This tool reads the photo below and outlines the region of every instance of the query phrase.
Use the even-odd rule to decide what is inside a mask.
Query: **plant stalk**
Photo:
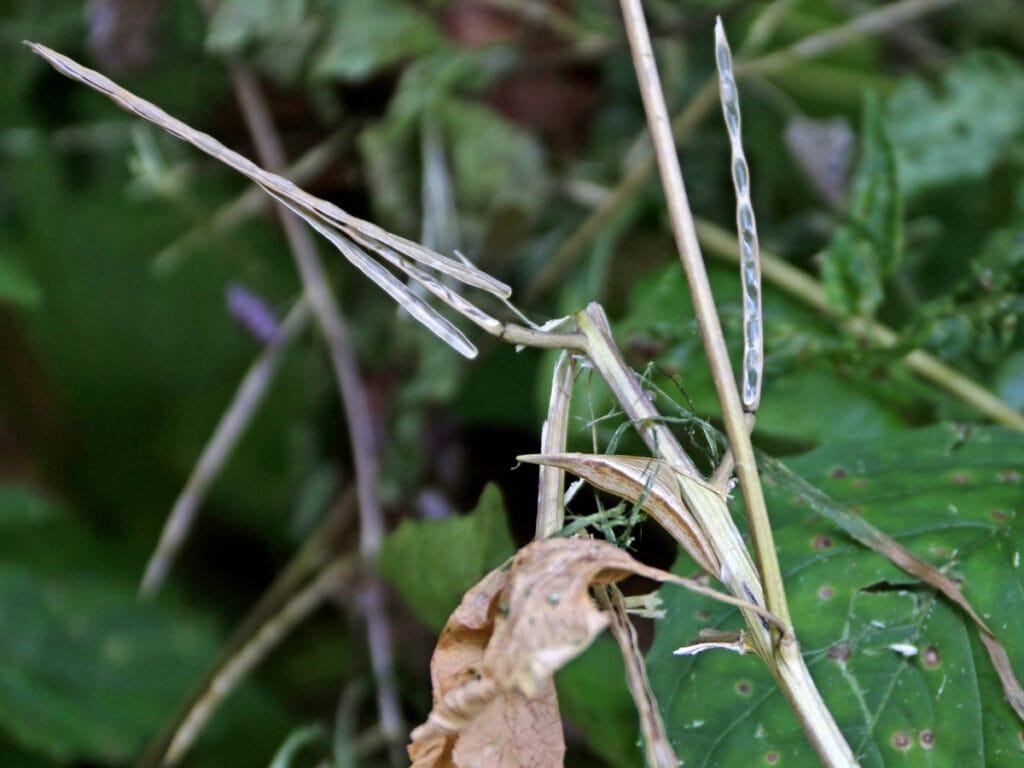
[[[768,667],[790,704],[823,765],[833,768],[849,768],[858,764],[815,686],[791,629],[777,645],[759,616],[751,611],[740,609],[748,627],[747,640]],[[628,368],[611,336],[603,310],[598,304],[593,304],[575,315],[580,332],[586,337],[589,359],[608,384],[616,398],[653,454],[672,465],[683,467],[692,466],[692,461],[662,419],[640,386],[634,373]],[[704,529],[723,567],[719,578],[735,596],[763,606],[764,600],[759,576],[734,522],[724,507],[719,513],[683,498],[684,502]]]
[[[640,0],[622,0],[621,4],[666,199],[668,211],[679,255],[686,274],[700,331],[720,404],[725,427],[736,464],[736,471],[745,505],[753,544],[769,610],[787,623],[791,622],[753,449],[722,329],[701,253],[685,187],[649,35]]]

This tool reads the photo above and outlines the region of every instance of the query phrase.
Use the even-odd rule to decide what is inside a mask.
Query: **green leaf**
[[[822,279],[828,301],[841,313],[847,315],[872,315],[884,297],[883,284],[902,260],[902,225],[903,209],[898,182],[896,159],[875,99],[869,95],[864,104],[860,162],[851,187],[849,219],[836,230],[824,256],[822,267]]]
[[[438,105],[437,117],[452,155],[453,174],[459,210],[476,211],[485,215],[500,211],[514,211],[526,214],[536,211],[543,201],[543,193],[547,183],[542,150],[538,141],[530,134],[518,128],[488,108],[468,101],[449,99]]]
[[[130,585],[86,572],[70,571],[61,575],[46,574],[32,567],[0,562],[0,657],[0,724],[20,745],[61,758],[121,763],[131,757],[146,739],[169,717],[215,649],[211,626],[155,606],[140,605]]]
[[[314,75],[324,78],[336,78],[349,81],[362,81],[406,59],[436,50],[444,45],[442,36],[429,19],[402,0],[345,0],[338,5],[337,16],[330,36],[313,67]]]
[[[871,437],[901,425],[897,407],[860,366],[839,374],[824,355],[842,347],[834,326],[769,286],[763,287],[766,358],[764,396],[758,414],[758,436],[812,445],[840,434]],[[631,296],[624,349],[656,350],[654,382],[686,408],[691,403],[697,415],[705,417],[718,412],[717,398],[692,313],[692,305],[681,269],[674,265],[638,283]],[[709,272],[732,359],[739,361],[742,344],[739,277],[734,269],[711,265]],[[611,403],[594,404],[596,414],[605,412]]]
[[[633,768],[640,759],[640,736],[637,713],[626,680],[621,653],[616,643],[607,633],[596,639],[588,649],[557,673],[556,678],[560,710],[564,718],[583,731],[589,749],[604,760],[607,765],[617,768]]]
[[[223,54],[236,52],[251,44],[281,38],[290,30],[297,30],[306,14],[306,0],[223,0],[210,22],[206,43],[207,48],[211,51]]]
[[[959,612],[883,558],[854,544],[817,511],[799,487],[779,473],[768,478],[766,491],[791,608],[804,655],[825,700],[863,766],[1008,766],[1020,764],[1020,724],[1006,702],[972,626]],[[1024,455],[1024,435],[995,428],[961,429],[943,426],[871,440],[833,442],[788,464],[794,471],[920,556],[962,580],[964,593],[1005,645],[1019,677],[1024,670],[1024,574],[1020,566],[1022,531],[1019,456]],[[814,755],[787,704],[758,659],[710,652],[691,659],[671,656],[673,649],[694,639],[701,627],[739,627],[737,614],[681,591],[663,592],[668,617],[660,623],[647,663],[673,741],[687,765],[710,766],[761,764],[773,752],[779,765],[814,764]]]
[[[1024,129],[1024,69],[1018,61],[999,52],[975,52],[967,53],[944,77],[940,88],[934,90],[921,80],[908,80],[890,99],[886,108],[886,123],[899,160],[901,188],[907,197],[928,189],[982,178],[1015,147],[1019,147]]]
[[[29,308],[34,308],[38,306],[42,297],[42,290],[38,283],[32,278],[16,263],[5,254],[0,251],[0,305],[6,304],[18,307]]]
[[[513,554],[515,548],[507,529],[506,518],[500,490],[492,484],[486,487],[475,509],[468,516],[454,516],[438,521],[405,520],[398,529],[386,537],[380,555],[379,565],[381,574],[403,597],[416,616],[434,631],[440,631],[464,594],[485,575]]]
[[[1024,409],[1024,352],[1018,351],[1007,357],[999,368],[996,375],[996,391],[1000,398],[1010,406],[1019,410]]]

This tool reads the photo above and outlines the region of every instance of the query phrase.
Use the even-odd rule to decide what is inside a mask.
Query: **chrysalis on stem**
[[[737,228],[739,240],[743,310],[742,402],[745,411],[755,414],[759,404],[763,370],[763,339],[760,254],[754,213],[750,197],[750,175],[742,144],[740,107],[737,87],[733,71],[731,53],[720,17],[716,22],[715,37],[716,64],[719,72],[720,95],[724,119],[729,136],[731,148],[731,169],[737,203]]]

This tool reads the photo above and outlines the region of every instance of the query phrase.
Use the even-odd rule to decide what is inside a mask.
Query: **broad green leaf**
[[[826,520],[791,481],[780,475],[768,479],[767,495],[794,621],[810,671],[863,766],[1009,766],[1019,764],[1021,725],[1005,701],[988,657],[961,614],[883,558],[854,544]],[[959,429],[943,426],[871,440],[834,442],[788,463],[791,469],[920,556],[961,580],[967,597],[1005,645],[1019,677],[1024,668],[1024,594],[1020,555],[1022,537],[1020,456],[1024,455],[1024,436],[996,428]],[[664,591],[668,617],[660,623],[647,663],[675,747],[688,765],[714,766],[760,764],[773,752],[779,765],[815,764],[813,754],[786,703],[758,659],[709,652],[692,659],[673,657],[671,650],[694,639],[701,627],[739,627],[738,616],[688,595]]]
[[[338,4],[332,31],[314,66],[314,74],[319,77],[356,81],[362,81],[403,60],[436,50],[444,44],[442,37],[429,19],[404,0],[345,0]]]
[[[875,99],[869,96],[864,103],[860,161],[851,187],[848,220],[838,228],[825,252],[821,271],[826,295],[831,305],[843,315],[872,315],[884,297],[884,281],[900,263],[902,251],[902,223],[903,209],[898,182],[896,160]]]
[[[18,307],[29,308],[34,308],[39,305],[42,297],[42,290],[38,283],[34,280],[16,263],[4,253],[0,251],[0,305],[6,304]]]
[[[1017,147],[1024,136],[1024,69],[1018,61],[993,51],[983,52],[976,51],[967,54],[945,75],[939,88],[935,90],[921,80],[908,80],[890,99],[886,107],[886,124],[899,161],[901,189],[907,197],[929,189],[985,177],[997,163]]]
[[[435,521],[406,520],[384,540],[379,563],[381,574],[402,596],[415,615],[433,630],[440,632],[465,592],[479,582],[481,578],[513,554],[515,548],[508,532],[500,490],[495,485],[487,485],[475,509],[468,516],[455,516]]]
[[[7,759],[2,743],[5,738],[30,753],[55,759],[120,764],[134,756],[145,740],[152,738],[167,721],[215,655],[218,638],[210,622],[173,604],[145,605],[138,603],[136,573],[125,561],[124,552],[90,533],[74,515],[54,501],[19,486],[0,485],[0,659],[0,765],[36,765],[20,758]],[[225,723],[259,723],[260,736],[246,741],[245,759],[267,755],[285,720],[279,707],[260,691],[251,689],[213,723],[197,766],[223,764],[224,754],[241,755],[224,727]]]
[[[21,745],[64,759],[123,762],[168,718],[213,652],[215,637],[209,625],[157,607],[139,605],[131,585],[86,572],[69,571],[61,575],[47,574],[33,567],[0,562],[0,655],[5,659],[0,668],[0,726]]]

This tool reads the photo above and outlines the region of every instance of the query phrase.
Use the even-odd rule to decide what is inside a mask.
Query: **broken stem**
[[[572,386],[576,374],[571,352],[563,351],[557,362],[553,373],[548,415],[542,428],[541,451],[546,454],[561,453],[566,450]],[[540,540],[551,536],[564,527],[564,470],[542,464],[539,473],[538,507],[535,540]]]

